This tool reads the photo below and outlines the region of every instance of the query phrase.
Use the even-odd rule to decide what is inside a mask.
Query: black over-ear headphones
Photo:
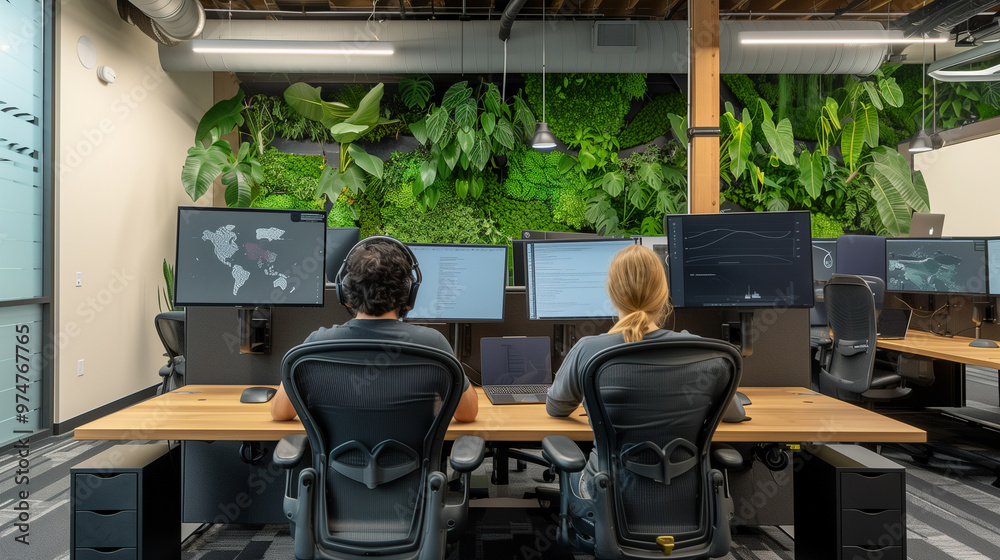
[[[346,292],[343,288],[345,282],[350,281],[346,271],[346,265],[354,251],[367,243],[375,241],[382,241],[397,245],[408,257],[411,268],[410,285],[406,304],[399,312],[401,317],[405,316],[407,312],[413,308],[422,278],[417,259],[412,251],[407,245],[392,237],[386,236],[373,236],[364,239],[351,248],[340,267],[335,278],[337,299],[339,303],[348,309],[352,309],[347,300]]]

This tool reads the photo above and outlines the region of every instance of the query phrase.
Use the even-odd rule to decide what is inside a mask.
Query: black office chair
[[[833,343],[829,366],[820,370],[820,392],[843,400],[862,401],[869,405],[874,402],[892,400],[908,396],[912,389],[900,386],[902,379],[897,373],[875,370],[876,343],[876,293],[872,289],[871,279],[854,275],[834,274],[824,288],[824,296]],[[884,294],[884,284],[876,277],[875,287],[881,284]]]
[[[184,356],[185,352],[185,311],[169,311],[158,313],[153,321],[158,335],[166,351],[165,355],[168,359],[167,364],[159,369],[159,374],[163,380],[157,390],[157,394],[162,394],[186,385],[185,377],[186,365]]]
[[[543,439],[543,454],[559,470],[561,518],[557,539],[602,559],[655,558],[669,552],[672,558],[699,558],[720,557],[728,554],[731,541],[729,522],[734,509],[727,494],[722,473],[710,467],[710,440],[738,386],[743,364],[739,349],[727,343],[706,339],[639,341],[615,346],[597,354],[587,363],[585,375],[585,403],[594,432],[598,472],[594,475],[590,499],[578,498],[571,492],[571,473],[583,470],[587,461],[577,445],[563,435]]]
[[[464,524],[468,503],[469,473],[483,461],[484,443],[480,437],[462,436],[452,445],[451,466],[462,475],[450,485],[442,469],[442,450],[446,430],[463,392],[463,371],[457,360],[447,352],[410,343],[363,340],[339,340],[304,344],[291,349],[282,360],[282,381],[307,434],[287,436],[275,447],[274,462],[288,470],[284,511],[290,521],[296,559],[354,559],[378,555],[400,560],[444,558],[447,536],[457,536]],[[294,470],[310,447],[313,465],[301,469],[296,479]]]

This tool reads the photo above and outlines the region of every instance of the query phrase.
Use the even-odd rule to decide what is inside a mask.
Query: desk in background
[[[989,409],[971,408],[965,406],[965,394],[964,365],[972,365],[1000,370],[1000,348],[988,348],[970,347],[969,343],[974,339],[965,337],[943,337],[925,331],[909,330],[903,340],[879,340],[877,344],[879,348],[909,354],[917,355],[955,363],[961,366],[961,385],[958,406],[946,407],[935,407],[934,409],[962,419],[1000,429],[1000,406]]]

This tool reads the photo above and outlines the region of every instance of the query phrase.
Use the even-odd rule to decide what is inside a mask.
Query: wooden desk
[[[75,431],[74,439],[239,441],[244,440],[276,441],[285,435],[305,432],[298,421],[277,422],[270,419],[269,404],[242,404],[238,398],[245,386],[227,385],[190,385],[173,392],[153,398],[79,427]],[[746,411],[752,420],[738,424],[720,424],[714,440],[730,442],[923,442],[927,439],[924,431],[847,403],[795,387],[745,387],[740,390],[752,400]],[[492,405],[482,392],[478,390],[480,410],[477,420],[471,423],[453,422],[448,431],[449,440],[467,434],[480,436],[489,441],[536,442],[548,435],[566,435],[577,441],[589,441],[594,437],[581,407],[567,418],[554,418],[547,416],[544,405]]]
[[[876,345],[880,348],[955,362],[1000,370],[1000,348],[980,348],[967,346],[974,339],[965,337],[942,337],[925,331],[909,330],[903,340],[878,340]]]
[[[879,340],[877,344],[879,348],[928,357],[966,365],[972,365],[1000,370],[1000,348],[988,348],[970,347],[969,343],[974,339],[966,337],[941,337],[925,331],[908,330],[905,338],[901,340]],[[954,407],[932,407],[936,410],[964,420],[998,429],[1000,429],[1000,407],[982,408],[973,408],[962,406]],[[960,404],[965,405],[964,365],[961,370]]]

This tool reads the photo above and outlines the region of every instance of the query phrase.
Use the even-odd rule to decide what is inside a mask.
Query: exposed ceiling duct
[[[965,22],[982,11],[997,5],[997,0],[936,0],[930,4],[916,10],[892,22],[892,27],[903,31],[906,36],[937,35],[944,33],[950,33],[954,27]]]
[[[125,21],[137,26],[146,34],[162,45],[173,46],[180,42],[192,39],[200,34],[205,26],[206,18],[205,11],[198,0],[117,0],[119,16]]]
[[[168,71],[225,71],[247,73],[363,73],[368,75],[409,73],[448,74],[501,72],[503,65],[503,43],[497,39],[497,21],[407,21],[389,20],[378,22],[324,21],[243,21],[221,22],[210,19],[201,38],[207,40],[237,39],[287,42],[304,41],[371,41],[376,37],[395,46],[392,56],[291,56],[286,54],[216,53],[194,53],[198,40],[159,49],[162,68]],[[546,64],[550,72],[635,73],[685,74],[688,69],[687,21],[648,21],[614,22],[618,25],[634,25],[634,33],[615,33],[616,37],[634,37],[635,44],[628,48],[616,43],[613,48],[603,48],[592,21],[557,20],[547,22],[549,38]],[[738,33],[742,31],[791,30],[803,31],[880,30],[882,24],[867,22],[813,21],[721,21],[720,26],[720,72],[732,74],[871,74],[887,59],[887,45],[755,46],[739,45]],[[508,47],[507,72],[540,73],[542,22],[525,20],[512,29]]]

